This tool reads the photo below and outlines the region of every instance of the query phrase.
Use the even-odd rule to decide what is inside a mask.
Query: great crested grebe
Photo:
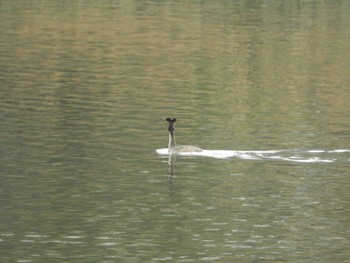
[[[181,145],[177,146],[175,140],[175,126],[176,118],[170,119],[172,118],[166,118],[166,120],[168,123],[169,139],[168,152],[172,154],[178,153],[193,152],[199,152],[203,150],[199,148],[194,146],[188,145]]]

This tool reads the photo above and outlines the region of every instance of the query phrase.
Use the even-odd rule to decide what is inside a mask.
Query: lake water
[[[43,1],[6,0],[0,2],[0,123],[0,262],[301,262],[349,262],[350,254],[350,94],[350,1],[77,1]],[[177,117],[177,143],[195,145],[206,150],[198,154],[187,154],[169,158],[166,149],[168,142],[166,117]]]

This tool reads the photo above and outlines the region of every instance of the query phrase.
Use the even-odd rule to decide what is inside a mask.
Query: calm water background
[[[40,1],[2,0],[0,4],[0,226],[0,262],[350,262],[350,181],[349,177],[350,121],[349,93],[350,73],[350,1]],[[167,146],[167,132],[165,119],[169,116],[177,118],[177,139],[179,143],[193,144],[206,149],[237,150],[283,150],[282,157],[321,160],[311,163],[269,159],[253,160],[241,158],[178,157],[173,168],[169,168],[167,156],[156,155],[155,150]]]

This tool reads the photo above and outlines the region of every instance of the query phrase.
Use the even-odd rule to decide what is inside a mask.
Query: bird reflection
[[[173,177],[174,175],[175,177],[175,168],[176,158],[176,154],[169,154],[168,165],[169,163],[169,178]]]

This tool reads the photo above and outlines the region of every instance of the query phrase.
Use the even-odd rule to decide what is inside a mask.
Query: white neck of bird
[[[174,132],[169,132],[169,143],[168,147],[169,149],[172,148],[176,147],[175,136]]]

